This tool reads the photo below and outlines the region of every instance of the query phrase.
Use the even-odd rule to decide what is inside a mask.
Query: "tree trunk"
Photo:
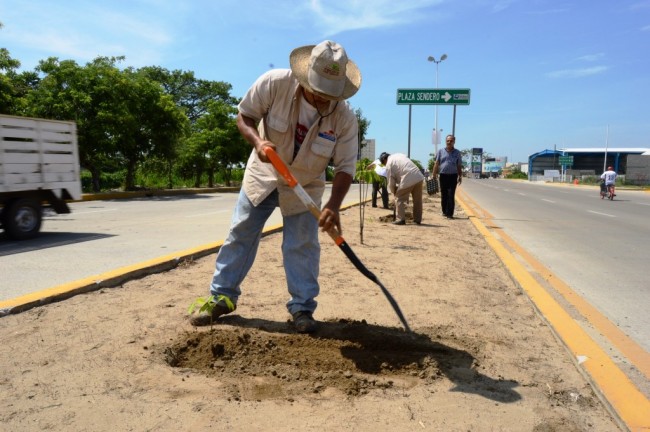
[[[168,189],[173,189],[173,163],[171,159],[169,160],[168,161]]]
[[[124,188],[126,191],[130,191],[135,189],[135,175],[136,165],[135,161],[131,160],[129,160],[127,164],[127,171],[125,179],[125,184]]]
[[[214,187],[214,181],[215,173],[213,168],[210,168],[208,172],[208,187],[210,187],[210,188]]]
[[[91,168],[90,171],[91,172],[92,186],[93,192],[100,192],[100,178],[101,172],[99,169],[95,168]]]

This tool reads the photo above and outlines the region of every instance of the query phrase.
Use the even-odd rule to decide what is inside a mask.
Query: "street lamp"
[[[434,141],[434,149],[436,156],[437,154],[439,137],[438,122],[438,107],[436,104],[435,109],[435,118]],[[442,54],[439,60],[436,60],[435,57],[431,56],[428,57],[428,61],[436,63],[436,90],[438,87],[438,65],[447,58],[447,54]]]

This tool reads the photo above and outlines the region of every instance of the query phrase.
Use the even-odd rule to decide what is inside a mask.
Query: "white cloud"
[[[526,12],[530,15],[548,15],[562,13],[568,12],[571,10],[568,8],[556,8],[552,9],[548,9]]]
[[[650,8],[650,1],[648,0],[643,0],[645,1],[640,1],[633,4],[629,6],[630,11],[631,10],[634,10]]]
[[[647,25],[643,27],[642,26],[641,31],[650,31],[650,25]]]
[[[594,66],[596,67],[577,69],[568,69],[550,72],[545,75],[550,78],[577,78],[595,75],[602,73],[608,70],[610,68],[606,66]]]
[[[493,12],[500,12],[504,10],[509,8],[516,0],[497,0],[492,7]]]
[[[103,6],[80,2],[71,2],[67,8],[40,3],[21,5],[20,13],[16,10],[6,18],[4,36],[11,41],[11,45],[36,53],[43,57],[53,56],[62,59],[71,59],[81,63],[88,62],[98,56],[125,56],[129,65],[142,66],[159,62],[167,49],[174,41],[174,37],[168,29],[173,27],[166,25],[166,17],[156,13],[158,9],[151,7],[151,0],[131,3],[129,10],[122,7]]]
[[[424,18],[420,12],[424,8],[441,4],[445,0],[420,0],[405,2],[399,2],[392,0],[335,0],[331,1],[319,0],[310,0],[309,8],[311,13],[316,15],[314,22],[316,26],[321,28],[325,35],[334,35],[348,30],[367,29],[392,26],[404,23],[409,23]]]
[[[606,55],[603,53],[597,53],[595,54],[591,54],[582,56],[577,58],[576,60],[581,61],[591,62],[596,61],[604,57]]]

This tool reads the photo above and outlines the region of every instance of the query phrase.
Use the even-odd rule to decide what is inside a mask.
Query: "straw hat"
[[[349,60],[343,47],[335,42],[327,40],[317,45],[308,45],[294,49],[290,55],[290,67],[302,87],[327,99],[337,101],[348,99],[359,90],[361,83],[361,75],[357,66],[353,61]]]

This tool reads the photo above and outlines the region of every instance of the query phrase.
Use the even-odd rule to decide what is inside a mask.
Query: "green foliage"
[[[82,192],[87,193],[102,191],[116,190],[120,189],[124,183],[124,179],[126,174],[126,170],[122,170],[111,172],[104,172],[100,173],[99,180],[100,186],[99,190],[95,190],[93,186],[93,181],[92,174],[87,170],[81,170],[81,176]]]
[[[194,312],[201,313],[206,312],[211,315],[216,304],[215,299],[213,295],[206,298],[202,297],[197,298],[188,308],[188,314],[193,314]]]
[[[415,159],[411,159],[414,164],[421,170],[423,170],[423,167],[420,161]]]
[[[365,140],[368,129],[371,123],[368,119],[363,116],[362,110],[359,108],[355,110],[358,123],[359,137],[359,141],[360,145]]]
[[[325,180],[329,182],[333,181],[334,177],[334,169],[333,167],[328,165],[326,168],[325,175],[326,179]]]
[[[584,176],[580,178],[580,182],[581,184],[590,185],[599,185],[601,180],[600,175],[595,175],[593,176]],[[621,186],[625,185],[623,178],[619,176],[616,180],[615,183],[616,186]]]
[[[432,153],[429,155],[430,157],[427,163],[427,167],[428,171],[433,172],[433,168],[435,164],[435,159],[436,155]]]
[[[521,171],[520,167],[517,166],[513,168],[509,174],[505,176],[505,178],[512,179],[526,179],[528,178],[527,174]]]
[[[511,179],[526,179],[528,178],[527,174],[520,171],[516,172],[515,173],[514,171],[507,175],[506,174],[506,178]]]
[[[379,175],[375,172],[374,167],[370,169],[366,169],[372,162],[367,158],[363,158],[357,162],[356,167],[356,171],[354,179],[359,182],[370,184],[376,181],[382,183],[380,182],[385,182],[385,178]]]
[[[35,70],[18,73],[20,62],[12,58],[6,48],[0,48],[0,113],[76,121],[83,190],[87,192],[118,189],[196,187],[239,182],[243,179],[243,166],[251,151],[251,147],[240,134],[236,122],[238,98],[231,95],[232,87],[229,83],[197,79],[192,71],[170,70],[154,65],[137,69],[120,67],[125,57],[98,57],[84,65],[54,57],[41,60]],[[361,109],[356,109],[360,139],[364,139],[371,122],[363,116]],[[330,181],[333,177],[333,171],[329,167],[326,174]]]

